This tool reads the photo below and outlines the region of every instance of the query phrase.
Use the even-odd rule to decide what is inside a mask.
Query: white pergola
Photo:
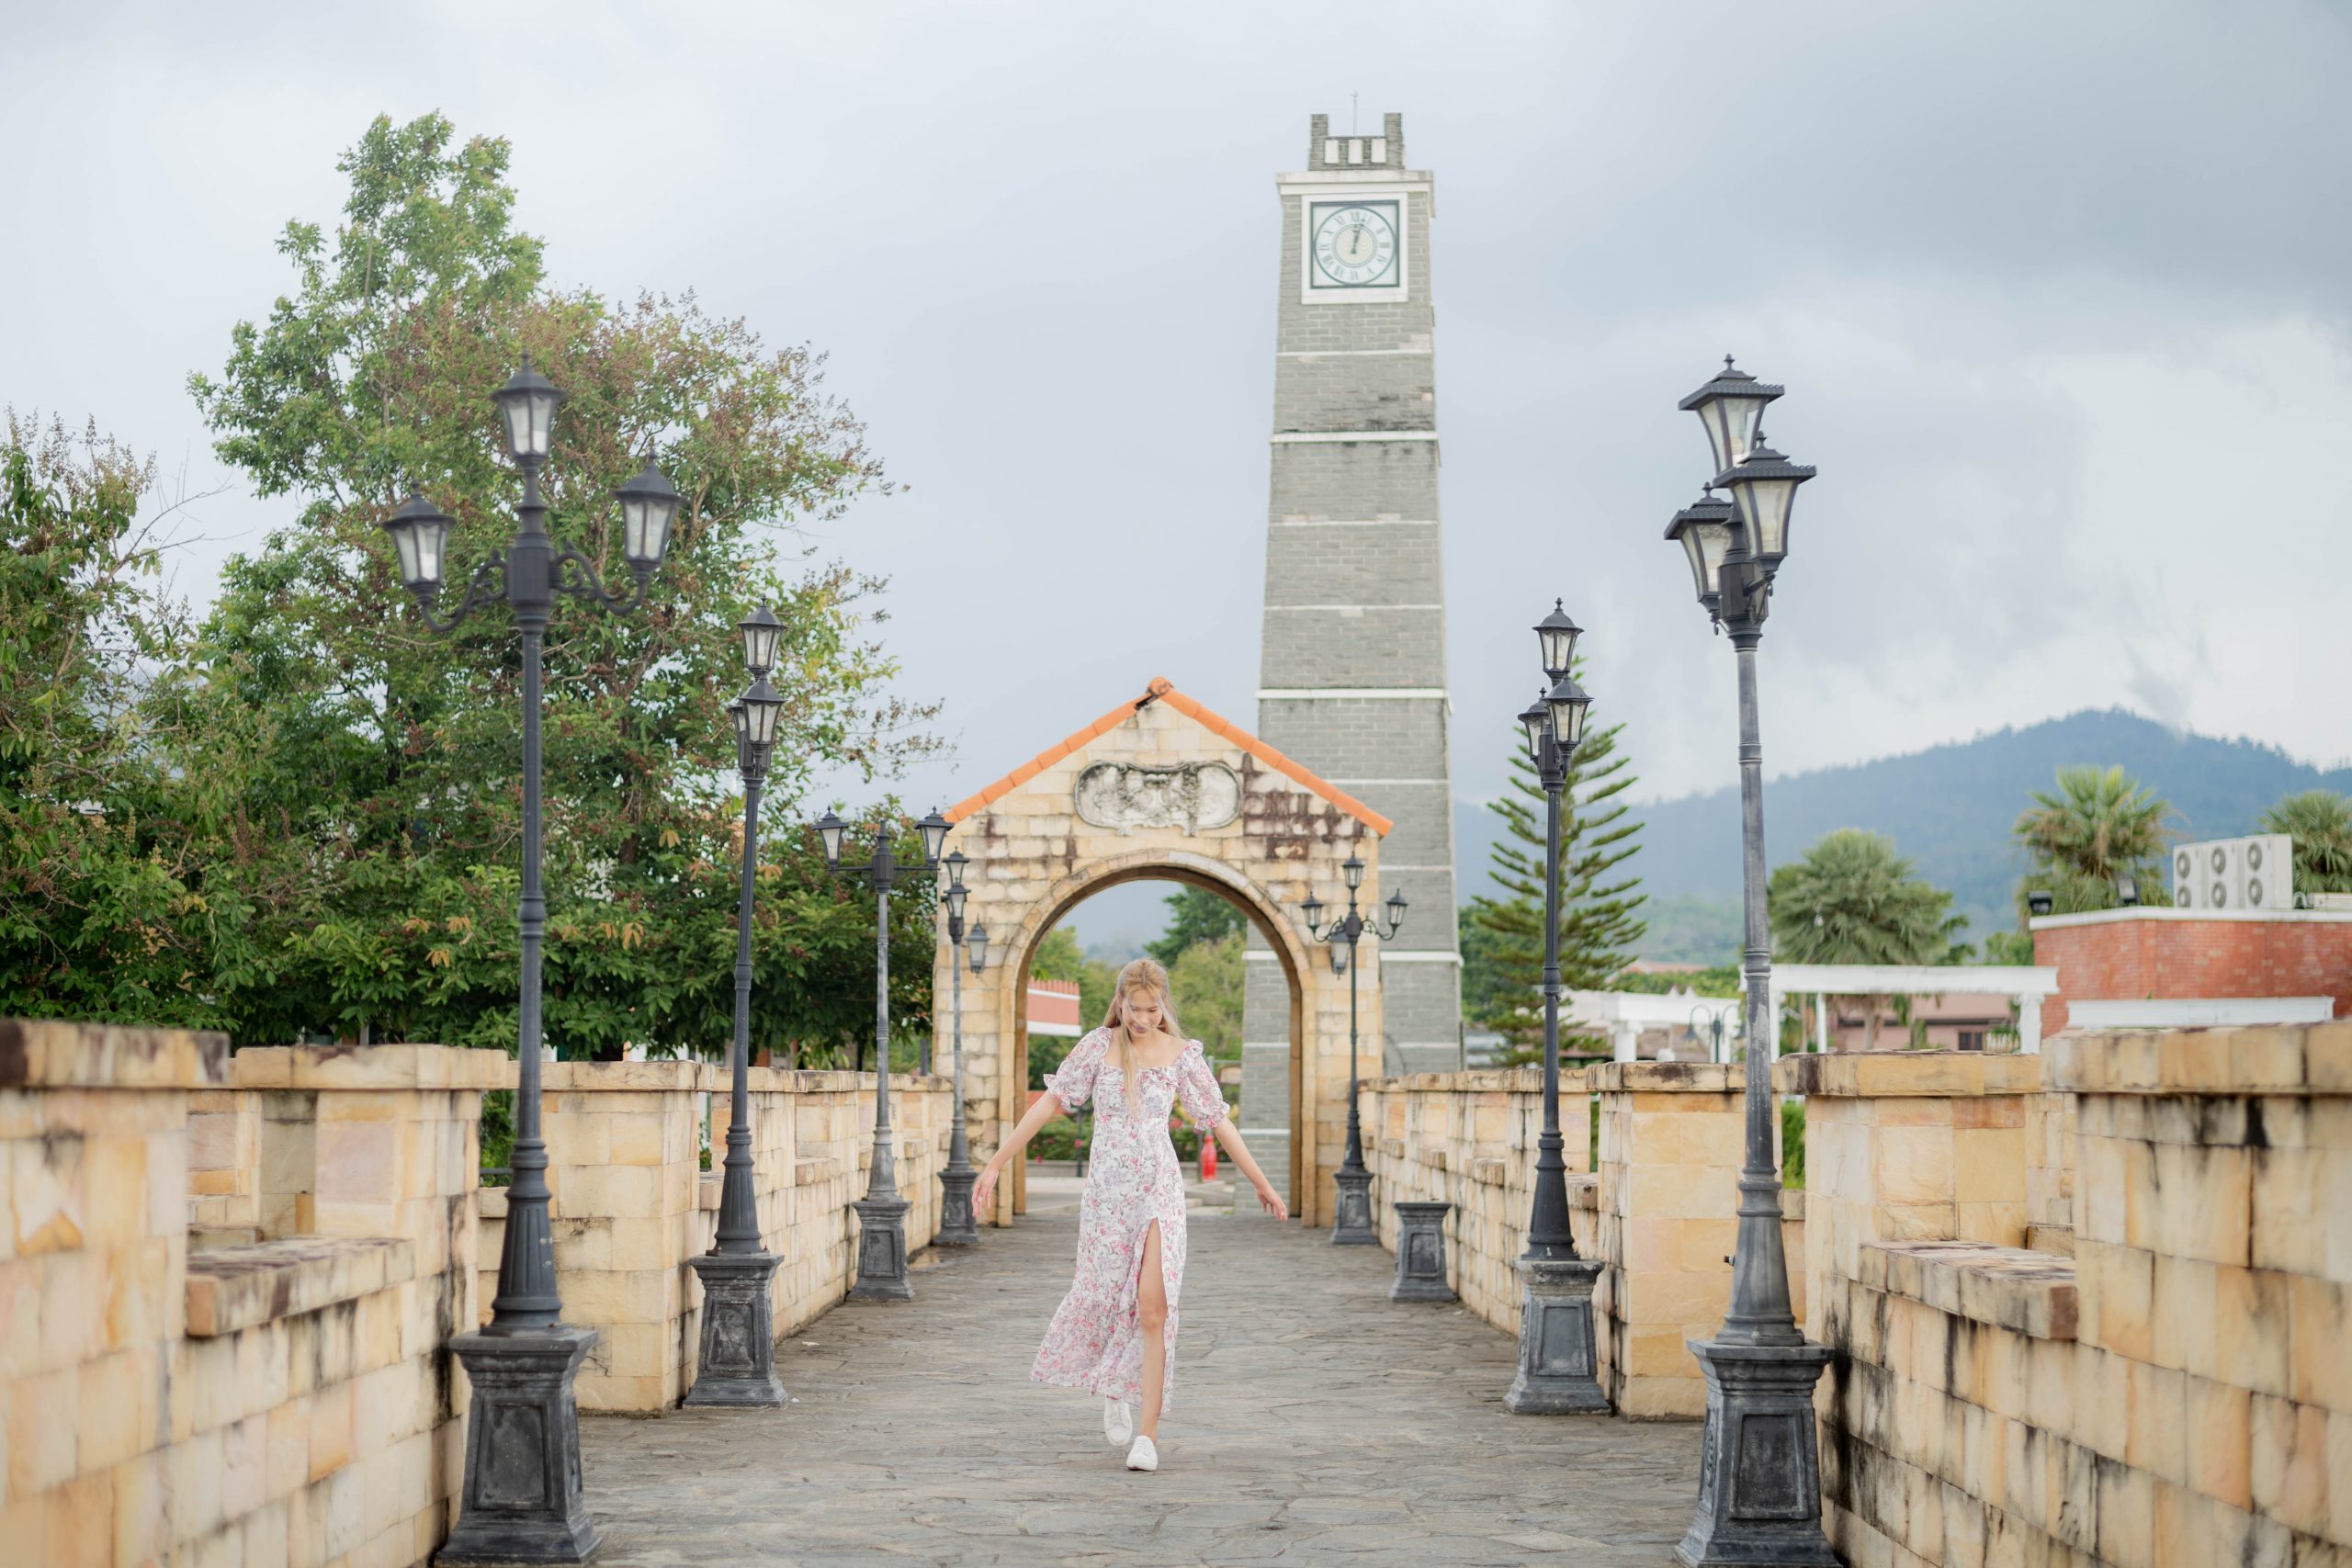
[[[1707,1032],[1711,1057],[1717,1054],[1712,1036],[1715,1023],[1720,1022],[1725,1048],[1739,1021],[1742,998],[1605,991],[1568,990],[1562,995],[1562,1024],[1605,1033],[1611,1039],[1613,1060],[1634,1061],[1640,1032],[1650,1028],[1687,1028]]]
[[[2018,1003],[2020,1052],[2038,1055],[2041,1040],[2041,999],[2059,991],[2058,972],[2054,967],[1985,965],[1931,966],[1776,964],[1770,971],[1772,1014],[1777,1019],[1781,999],[1792,995],[1812,995],[1815,1006],[1815,1040],[1827,1039],[1826,998],[1831,995],[1937,996],[1957,993],[2005,994]]]

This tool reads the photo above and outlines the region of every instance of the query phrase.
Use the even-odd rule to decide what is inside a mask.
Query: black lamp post
[[[856,1274],[848,1297],[854,1300],[910,1300],[913,1293],[908,1278],[904,1220],[912,1203],[899,1194],[895,1177],[896,1156],[889,1111],[889,1028],[888,979],[889,897],[903,871],[935,872],[940,863],[940,851],[951,825],[935,810],[920,821],[923,858],[919,867],[901,867],[895,858],[892,834],[885,822],[873,829],[873,849],[867,864],[844,866],[840,856],[847,824],[829,810],[817,824],[829,870],[840,875],[867,877],[876,892],[877,916],[876,1045],[876,1111],[867,1195],[853,1202],[861,1223]]]
[[[1521,1414],[1559,1414],[1606,1411],[1610,1404],[1598,1382],[1591,1295],[1602,1265],[1577,1258],[1573,1241],[1559,1110],[1558,1014],[1560,995],[1559,941],[1563,801],[1572,759],[1582,739],[1590,699],[1570,673],[1579,629],[1555,599],[1555,610],[1534,626],[1547,689],[1520,716],[1546,800],[1543,1078],[1544,1124],[1539,1139],[1527,1249],[1513,1264],[1523,1286],[1518,1369],[1504,1400],[1506,1409]]]
[[[1744,850],[1745,942],[1746,1135],[1730,1302],[1724,1324],[1713,1338],[1688,1342],[1702,1367],[1708,1387],[1698,1513],[1676,1553],[1684,1564],[1835,1564],[1821,1522],[1818,1456],[1811,1393],[1831,1352],[1806,1339],[1794,1322],[1781,1232],[1781,1187],[1774,1145],[1769,927],[1756,657],[1775,575],[1785,555],[1795,489],[1815,474],[1765,446],[1761,410],[1784,391],[1736,370],[1727,355],[1724,371],[1681,401],[1705,426],[1715,470],[1705,499],[1676,514],[1666,534],[1684,547],[1699,599],[1715,624],[1729,632],[1736,658]],[[1730,492],[1729,505],[1713,498],[1717,488]]]
[[[949,1159],[940,1177],[943,1190],[942,1224],[936,1241],[941,1245],[964,1246],[978,1244],[979,1235],[970,1198],[978,1173],[969,1164],[965,1115],[963,1065],[961,1047],[961,985],[963,955],[956,949],[967,946],[970,971],[978,976],[985,966],[988,937],[985,926],[974,925],[967,936],[964,925],[964,909],[968,891],[963,884],[968,860],[959,850],[944,857],[949,882],[940,899],[946,912],[951,976],[954,1097]]]
[[[1401,889],[1386,900],[1387,924],[1364,920],[1358,908],[1358,894],[1366,868],[1360,857],[1351,854],[1341,867],[1348,896],[1348,913],[1324,925],[1320,919],[1325,905],[1311,893],[1303,905],[1306,926],[1313,939],[1329,943],[1333,973],[1347,972],[1350,984],[1350,1084],[1347,1149],[1342,1166],[1336,1173],[1335,1221],[1330,1239],[1334,1246],[1378,1246],[1368,1198],[1372,1176],[1363,1159],[1358,1090],[1358,967],[1353,961],[1361,936],[1368,930],[1384,942],[1394,939],[1408,907]]]
[[[784,700],[766,678],[774,666],[783,624],[763,606],[740,624],[752,683],[729,710],[734,727],[744,805],[731,1069],[731,1106],[716,1239],[710,1252],[691,1260],[705,1288],[697,1377],[682,1402],[687,1405],[781,1405],[787,1396],[775,1371],[771,1280],[781,1259],[764,1249],[757,1212],[748,1098],[750,1007],[752,980],[752,934],[757,856],[757,826],[762,787]]]
[[[602,1538],[586,1510],[581,1487],[574,1378],[596,1332],[560,1324],[541,1125],[541,965],[546,914],[542,878],[542,652],[557,592],[571,593],[608,610],[629,611],[644,604],[648,581],[663,556],[681,496],[651,463],[615,492],[623,514],[623,556],[636,581],[633,594],[607,592],[591,561],[548,536],[540,486],[560,390],[531,368],[528,360],[496,395],[505,444],[525,481],[514,537],[477,569],[456,612],[445,621],[435,615],[451,521],[415,493],[384,521],[402,579],[432,630],[447,634],[480,607],[503,599],[522,637],[523,829],[515,1136],[498,1288],[489,1325],[451,1339],[473,1385],[461,1513],[443,1556],[578,1562],[596,1552]]]

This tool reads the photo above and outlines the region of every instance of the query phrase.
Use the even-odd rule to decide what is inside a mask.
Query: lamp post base
[[[579,1365],[598,1337],[594,1330],[560,1325],[514,1335],[475,1331],[452,1337],[450,1344],[471,1382],[461,1511],[435,1562],[445,1565],[588,1562],[602,1546],[602,1536],[584,1506],[574,1383]]]
[[[1611,1405],[1598,1382],[1592,1296],[1603,1265],[1597,1260],[1521,1258],[1513,1264],[1523,1285],[1518,1371],[1503,1400],[1506,1409],[1518,1414],[1567,1414],[1607,1413]]]
[[[1396,1271],[1389,1298],[1393,1302],[1453,1302],[1459,1298],[1448,1277],[1444,1228],[1444,1220],[1453,1204],[1442,1201],[1398,1201],[1393,1205],[1398,1217]]]
[[[690,1259],[704,1289],[698,1371],[695,1382],[681,1403],[685,1406],[779,1406],[787,1403],[786,1392],[775,1373],[771,1280],[781,1260],[776,1255],[708,1253]]]
[[[1838,1562],[1823,1530],[1813,1389],[1832,1353],[1826,1346],[1809,1342],[1765,1347],[1693,1339],[1685,1342],[1702,1364],[1708,1387],[1697,1516],[1674,1554],[1685,1568],[1741,1564],[1834,1568]]]
[[[972,1203],[972,1193],[978,1171],[967,1166],[959,1169],[952,1167],[942,1171],[940,1178],[943,1201],[941,1227],[933,1239],[934,1246],[969,1246],[978,1244],[980,1238]]]
[[[912,1205],[907,1199],[868,1197],[852,1202],[860,1219],[856,1275],[847,1299],[899,1301],[911,1300],[914,1293],[908,1277],[905,1219]]]
[[[1343,1166],[1334,1173],[1335,1189],[1334,1224],[1329,1243],[1335,1246],[1379,1246],[1379,1239],[1373,1217],[1368,1191],[1374,1177],[1368,1169]]]

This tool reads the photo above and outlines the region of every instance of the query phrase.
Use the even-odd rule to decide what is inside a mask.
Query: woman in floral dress
[[[1049,1119],[1095,1103],[1095,1128],[1084,1196],[1073,1285],[1055,1314],[1031,1371],[1033,1381],[1090,1391],[1104,1399],[1104,1432],[1114,1445],[1129,1444],[1128,1469],[1156,1471],[1158,1424],[1174,1387],[1172,1355],[1186,1251],[1184,1185],[1168,1128],[1172,1108],[1180,1103],[1193,1124],[1213,1133],[1253,1186],[1261,1205],[1279,1219],[1288,1213],[1235,1129],[1200,1043],[1182,1039],[1170,1002],[1168,975],[1157,962],[1141,958],[1121,969],[1102,1026],[1081,1039],[1046,1082],[1047,1088],[987,1163],[974,1188],[975,1208],[986,1212],[1001,1170]]]

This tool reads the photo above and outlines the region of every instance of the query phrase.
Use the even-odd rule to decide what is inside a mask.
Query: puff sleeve
[[[1227,1115],[1227,1107],[1200,1041],[1191,1041],[1177,1064],[1178,1096],[1189,1119],[1204,1132],[1212,1130]]]
[[[1066,1112],[1075,1112],[1089,1102],[1110,1041],[1106,1031],[1098,1028],[1082,1038],[1055,1070],[1045,1075],[1045,1087],[1059,1100]]]

